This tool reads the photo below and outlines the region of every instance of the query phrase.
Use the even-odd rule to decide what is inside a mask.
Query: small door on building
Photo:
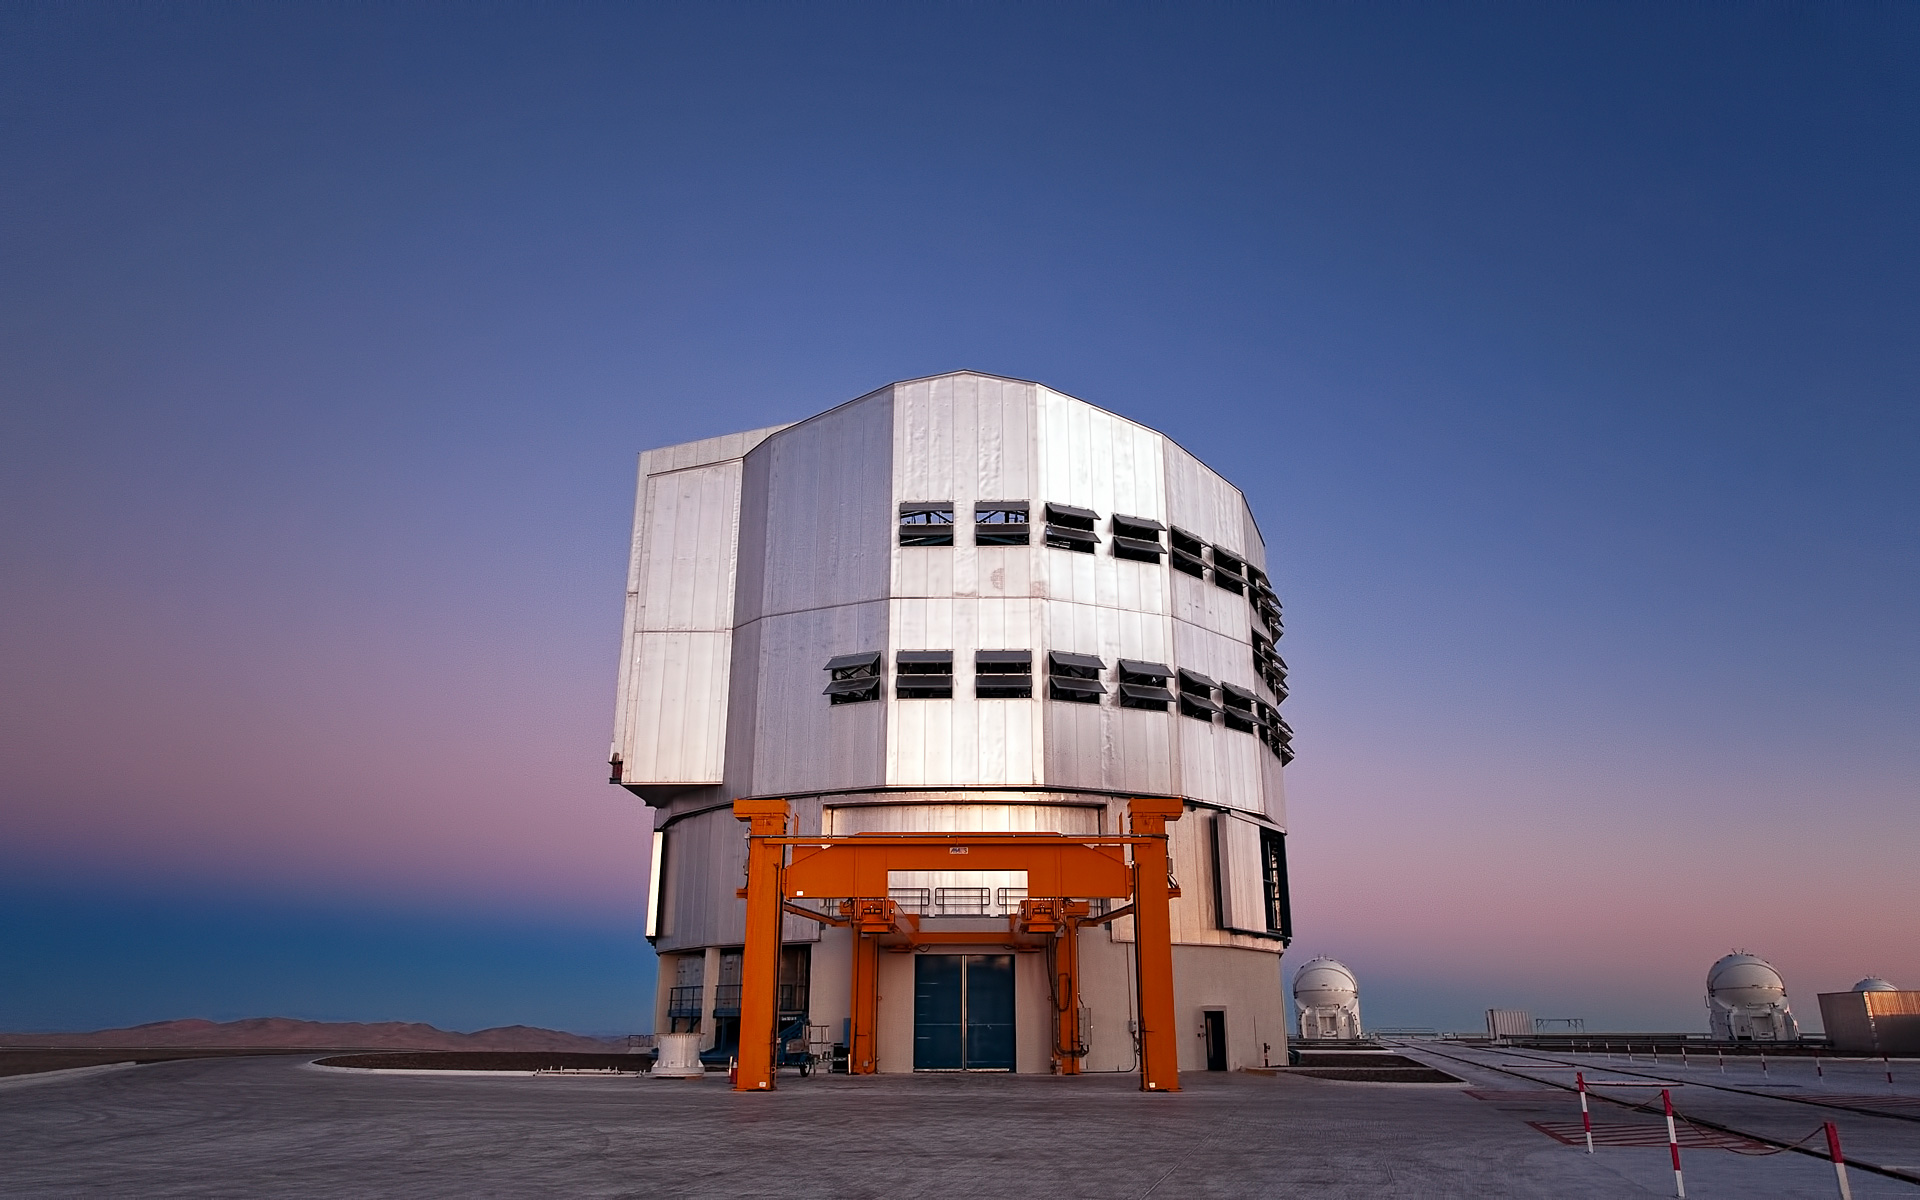
[[[1012,955],[928,955],[915,956],[915,1030],[914,1069],[922,1071],[960,1070],[1007,1071],[1014,1070],[1014,996]]]
[[[1206,1070],[1211,1071],[1227,1071],[1226,1019],[1222,1010],[1206,1010],[1203,1015],[1206,1050]]]

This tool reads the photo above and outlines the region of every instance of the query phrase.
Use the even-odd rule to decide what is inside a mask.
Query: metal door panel
[[[965,1065],[968,1070],[1013,1072],[1015,1064],[1013,955],[967,955],[965,969]]]
[[[917,955],[915,960],[914,1023],[914,1070],[964,1070],[963,957],[955,955]]]

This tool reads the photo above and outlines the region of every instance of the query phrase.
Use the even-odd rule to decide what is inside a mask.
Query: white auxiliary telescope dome
[[[1855,992],[1872,992],[1899,991],[1898,987],[1886,979],[1879,977],[1867,977],[1856,983],[1851,990]]]
[[[1298,1013],[1300,1039],[1305,1040],[1336,1039],[1357,1039],[1362,1036],[1357,981],[1351,970],[1336,960],[1325,957],[1316,957],[1303,964],[1294,977],[1293,995]]]
[[[1743,951],[1723,956],[1709,970],[1706,982],[1711,1035],[1719,1041],[1795,1041],[1799,1036],[1781,975],[1767,961]]]

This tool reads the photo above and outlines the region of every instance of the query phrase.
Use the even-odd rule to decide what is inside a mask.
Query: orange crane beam
[[[878,939],[898,932],[919,943],[918,921],[903,918],[886,893],[890,870],[1022,870],[1028,873],[1030,895],[1008,932],[1058,936],[1067,961],[1052,981],[1056,997],[1063,1072],[1077,1073],[1083,1032],[1079,1026],[1078,926],[1114,919],[1120,912],[1089,920],[1084,898],[1131,897],[1136,929],[1136,986],[1139,1004],[1142,1091],[1179,1091],[1169,899],[1178,893],[1170,878],[1166,823],[1185,811],[1179,799],[1137,798],[1129,802],[1132,837],[1075,837],[1071,835],[957,833],[809,838],[788,837],[790,809],[785,800],[735,800],[734,815],[749,825],[741,1013],[741,1044],[735,1090],[762,1091],[775,1088],[775,1012],[782,911],[839,924],[843,921],[789,904],[788,899],[850,898],[839,910],[853,937],[849,1070],[859,1075],[877,1071]],[[957,940],[989,940],[1003,935],[972,933]],[[1130,868],[1123,853],[1129,845],[1134,853]]]

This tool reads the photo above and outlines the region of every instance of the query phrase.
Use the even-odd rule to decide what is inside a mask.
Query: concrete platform
[[[1171,1197],[1311,1195],[1317,1197],[1672,1196],[1665,1148],[1617,1148],[1590,1157],[1527,1126],[1534,1106],[1565,1119],[1551,1098],[1506,1105],[1471,1098],[1464,1086],[1355,1083],[1247,1075],[1189,1075],[1181,1095],[1141,1095],[1129,1075],[1070,1078],[1003,1076],[783,1077],[775,1095],[734,1095],[718,1077],[698,1081],[366,1075],[309,1067],[310,1056],[162,1062],[0,1094],[0,1195],[17,1196],[519,1196],[523,1195],[849,1197]],[[1704,1149],[1688,1155],[1688,1197],[1830,1197],[1836,1193],[1830,1167],[1795,1155],[1749,1158]],[[1855,1174],[1854,1195],[1920,1197],[1920,1188]]]

